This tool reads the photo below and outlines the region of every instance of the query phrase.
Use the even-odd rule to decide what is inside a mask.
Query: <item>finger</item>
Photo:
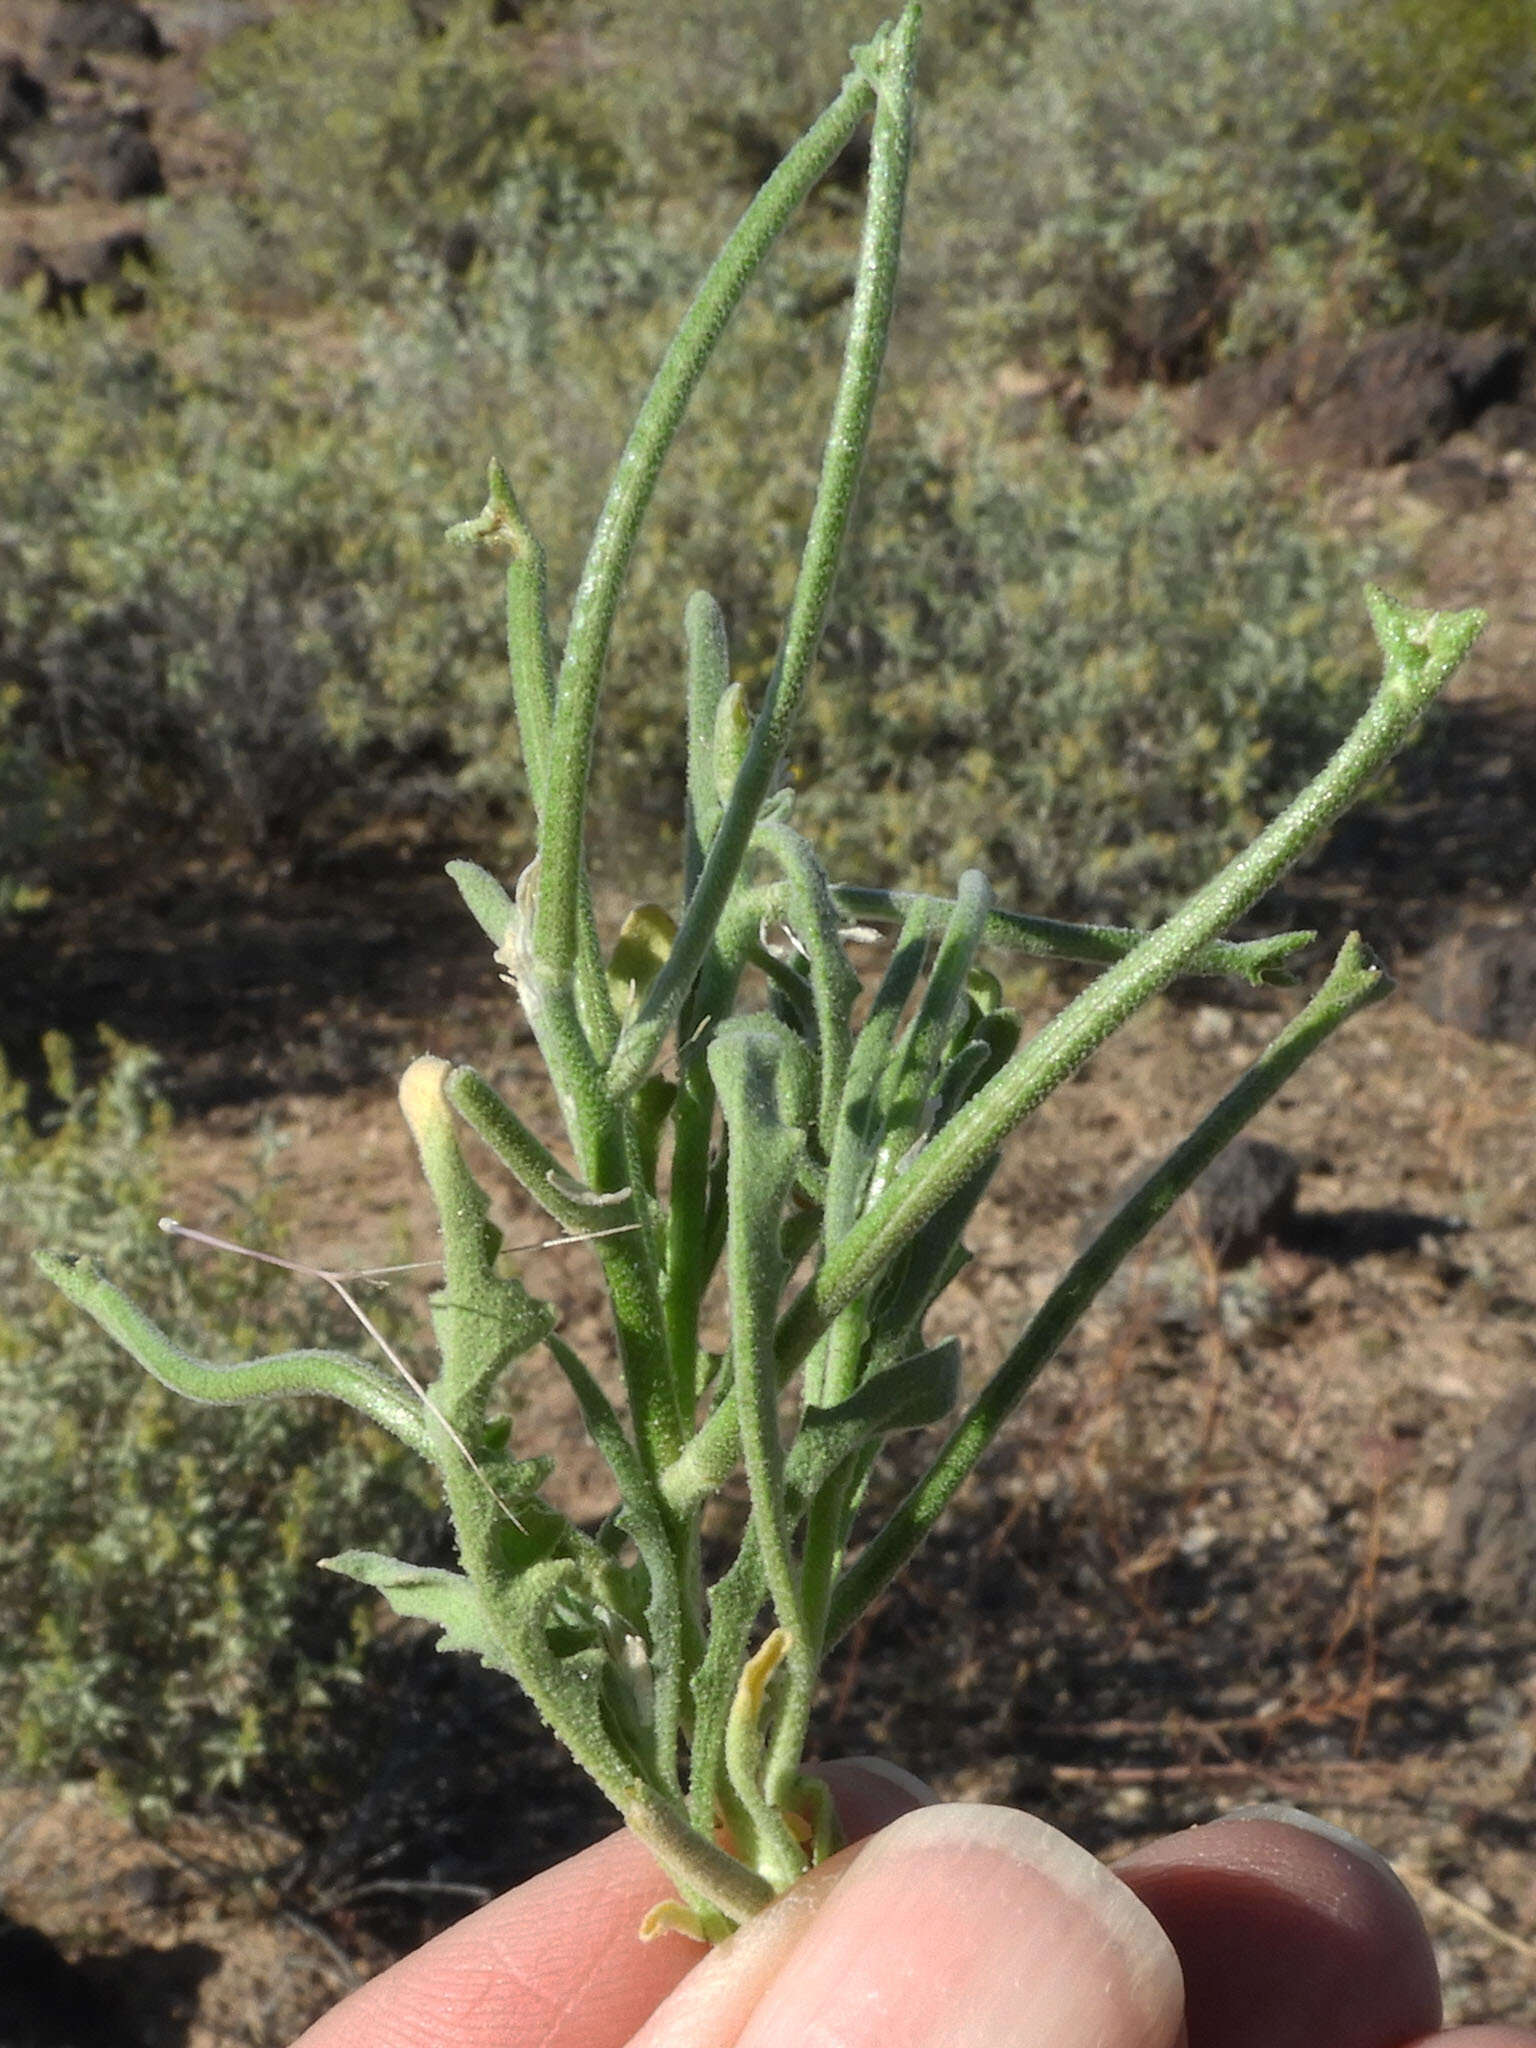
[[[1177,1960],[1152,1915],[1091,1856],[1031,1816],[988,1806],[933,1806],[901,1817],[859,1850],[831,1860],[700,1964],[637,2036],[631,2048],[805,2048],[808,2042],[851,2048],[1036,2048],[1175,2048],[1183,2008]]]
[[[1257,1808],[1234,1814],[1139,1850],[1116,1865],[1116,1874],[1150,1908],[1174,1944],[1184,1973],[1190,2048],[1397,2048],[1438,2028],[1442,2008],[1432,1945],[1409,1893],[1384,1860],[1353,1837],[1288,1808]]]
[[[622,1830],[462,1920],[360,1989],[303,2035],[296,2048],[496,2048],[621,2048],[652,2008],[691,1970],[700,1953],[698,1945],[673,1934],[642,1944],[637,1937],[640,1920],[672,1888],[639,1840]]]
[[[673,1891],[648,1850],[624,1830],[467,1917],[358,1991],[308,2031],[295,2048],[439,2048],[447,2041],[464,2048],[620,2048],[705,1953],[698,1944],[670,1934],[642,1944],[637,1931],[648,1910]],[[895,1766],[872,1762],[829,1766],[825,1773],[847,1833],[857,1836],[873,1831],[932,1794]]]

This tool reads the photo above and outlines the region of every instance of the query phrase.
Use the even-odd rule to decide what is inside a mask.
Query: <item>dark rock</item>
[[[1478,1611],[1491,1617],[1536,1615],[1536,1384],[1517,1389],[1492,1410],[1469,1451],[1452,1489],[1446,1524],[1432,1560],[1435,1577],[1467,1598]]]
[[[1283,1236],[1294,1214],[1300,1171],[1299,1162],[1286,1149],[1263,1140],[1239,1136],[1198,1179],[1193,1188],[1196,1229],[1224,1268],[1239,1266],[1255,1256],[1268,1241]],[[1094,1214],[1079,1236],[1080,1251],[1101,1231],[1128,1196],[1144,1184],[1148,1176],[1143,1173]]]
[[[442,34],[458,7],[459,0],[407,0],[417,34],[430,37]],[[482,18],[491,26],[501,26],[521,22],[526,11],[526,0],[481,0]]]
[[[92,50],[111,55],[158,59],[167,53],[153,18],[132,0],[59,0],[44,32],[44,46],[51,55],[68,59]]]
[[[1235,1266],[1254,1256],[1268,1240],[1282,1234],[1294,1211],[1300,1170],[1297,1159],[1283,1147],[1258,1139],[1242,1138],[1235,1140],[1197,1180],[1194,1187],[1200,1231],[1223,1265]]]
[[[133,273],[153,270],[154,258],[144,233],[130,228],[44,255],[29,241],[16,242],[0,259],[0,291],[31,291],[40,310],[50,313],[84,312],[86,293],[93,288],[106,288],[112,312],[138,311],[145,302],[145,292]]]
[[[49,315],[84,314],[84,284],[63,277],[53,263],[30,242],[21,241],[11,247],[0,262],[0,289],[27,293],[38,311]]]
[[[88,286],[118,281],[131,267],[151,271],[155,268],[153,252],[145,233],[135,229],[125,229],[69,247],[56,258],[61,274],[78,279]]]
[[[0,2048],[139,2048],[138,2037],[128,2028],[119,2007],[76,1966],[71,1964],[45,1934],[0,1915]]]
[[[1502,472],[1466,455],[1442,451],[1407,465],[1402,477],[1405,489],[1445,513],[1462,514],[1480,510],[1509,496],[1509,480]]]
[[[1469,923],[1436,944],[1427,955],[1417,999],[1433,1018],[1479,1037],[1509,1042],[1536,1052],[1536,911],[1528,911],[1521,922],[1504,925]]]
[[[1256,364],[1226,364],[1202,381],[1189,421],[1192,439],[1205,448],[1245,437],[1266,420],[1275,419],[1279,432],[1276,452],[1284,459],[1346,467],[1378,467],[1426,456],[1493,405],[1515,400],[1526,368],[1526,344],[1502,335],[1458,335],[1424,322],[1414,322],[1353,345],[1337,342],[1305,342]]]
[[[0,138],[8,138],[22,133],[47,118],[50,103],[47,87],[29,73],[18,56],[0,54]]]
[[[270,16],[270,10],[249,0],[165,0],[157,9],[158,18],[167,25],[171,36],[179,41],[184,38],[204,46],[216,46],[244,30],[262,25]]]
[[[146,236],[139,230],[127,229],[71,246],[56,253],[51,261],[62,286],[83,292],[96,288],[104,290],[110,310],[119,313],[137,312],[146,302],[146,293],[136,273],[154,270],[154,256]]]
[[[86,142],[77,159],[80,170],[102,198],[118,203],[164,193],[165,185],[159,152],[142,126],[131,120],[117,120]]]

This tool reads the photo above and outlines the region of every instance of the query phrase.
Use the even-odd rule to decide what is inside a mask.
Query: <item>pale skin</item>
[[[827,1772],[853,1844],[714,1952],[671,1933],[641,1944],[637,1926],[667,1888],[645,1848],[622,1831],[483,1908],[371,1982],[307,2031],[294,2048],[1026,2048],[1536,2048],[1536,2032],[1508,2024],[1444,2031],[1432,1944],[1407,1891],[1367,1847],[1286,1809],[1255,1809],[1155,1842],[1108,1869],[1044,1823],[1005,1808],[936,1805],[916,1781],[877,1765],[844,1765]]]

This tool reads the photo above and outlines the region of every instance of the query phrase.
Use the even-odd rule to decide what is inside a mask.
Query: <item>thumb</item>
[[[1182,1980],[1173,1948],[1148,1909],[1097,1861],[1043,1822],[1006,1808],[933,1805],[904,1815],[871,1840],[833,1859],[699,1965],[635,2036],[630,2048],[833,2048],[1025,2048],[1176,2048],[1182,2033]]]

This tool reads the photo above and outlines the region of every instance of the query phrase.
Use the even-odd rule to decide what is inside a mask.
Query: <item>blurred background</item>
[[[441,867],[466,853],[510,876],[531,848],[492,560],[445,544],[499,455],[549,553],[555,639],[622,436],[694,284],[755,188],[828,98],[878,14],[857,0],[0,0],[0,1909],[0,1966],[112,2042],[278,2045],[360,1973],[610,1824],[516,1699],[312,1570],[350,1542],[436,1556],[445,1538],[431,1494],[371,1432],[307,1409],[235,1416],[179,1409],[33,1283],[33,1244],[91,1249],[209,1356],[350,1339],[325,1288],[171,1245],[161,1212],[318,1264],[388,1263],[431,1253],[390,1086],[411,1051],[470,1056],[544,1117],[525,1033]],[[1273,815],[1352,721],[1376,672],[1359,585],[1492,613],[1490,631],[1421,742],[1259,920],[1364,931],[1405,983],[1309,1070],[1083,1330],[918,1566],[830,1672],[825,1751],[883,1748],[954,1795],[1026,1800],[1104,1852],[1254,1795],[1300,1798],[1374,1838],[1406,1867],[1440,1941],[1458,2019],[1536,2010],[1536,1403],[1536,897],[1536,8],[1518,0],[932,0],[900,299],[880,417],[794,775],[800,814],[841,878],[943,886],[980,864],[1007,905],[1070,916],[1151,920]],[[590,847],[604,919],[677,888],[684,600],[703,585],[724,605],[739,680],[765,680],[804,528],[852,287],[865,159],[854,144],[783,239],[702,386],[653,508],[609,666]],[[1194,985],[1155,1005],[1027,1130],[978,1223],[957,1314],[977,1373],[1051,1284],[1086,1217],[1168,1144],[1289,1012],[1291,996]],[[563,1446],[563,1504],[600,1514],[601,1481],[557,1390],[532,1374],[516,1398],[531,1447]],[[598,1364],[609,1344],[582,1254],[540,1251],[528,1268]],[[1075,982],[1036,970],[1010,992],[1042,1018]],[[420,1336],[418,1289],[376,1300],[402,1344]]]

